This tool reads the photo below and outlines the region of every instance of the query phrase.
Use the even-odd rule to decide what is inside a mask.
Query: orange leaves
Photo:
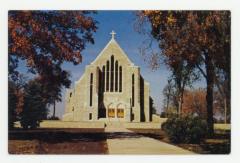
[[[89,42],[94,43],[92,34],[97,29],[95,20],[88,15],[92,12],[82,11],[9,11],[8,19],[9,29],[9,53],[10,61],[9,66],[14,65],[10,69],[15,69],[17,64],[15,64],[19,58],[26,61],[27,66],[31,71],[37,75],[44,76],[44,82],[48,83],[52,86],[60,87],[64,86],[67,87],[70,85],[69,74],[61,68],[62,62],[71,62],[74,64],[79,64],[82,60],[81,52]]]
[[[31,55],[29,58],[28,56],[27,63],[28,68],[29,67],[33,67],[35,65],[34,60],[34,59]]]
[[[82,50],[87,42],[93,42],[92,33],[96,31],[95,21],[90,17],[84,14],[90,12],[74,11],[9,11],[9,20],[10,52],[11,55],[19,55],[24,58],[29,59],[29,65],[33,65],[32,58],[34,59],[36,55],[44,55],[49,56],[48,60],[49,59],[65,60],[71,62],[80,63],[81,59],[80,51]]]
[[[42,28],[41,29],[41,24],[36,21],[37,20],[31,19],[30,18],[29,22],[31,25],[31,29],[32,27],[33,32],[40,32]]]
[[[182,112],[184,114],[190,114],[197,113],[198,115],[202,115],[206,116],[206,90],[202,89],[198,89],[196,90],[186,90],[184,93],[183,99]]]
[[[12,43],[9,49],[11,51],[8,53],[14,53],[19,54],[19,51],[22,51],[22,53],[27,54],[28,54],[31,48],[29,38],[26,36],[22,34],[25,33],[26,29],[22,26],[18,19],[13,19],[15,18],[10,17],[8,22],[10,38]]]
[[[167,63],[173,64],[177,62],[174,58],[178,53],[186,60],[193,65],[202,60],[199,60],[200,56],[205,51],[211,52],[211,55],[223,54],[224,44],[229,44],[229,41],[224,41],[220,42],[220,40],[230,40],[229,38],[230,32],[226,31],[230,25],[228,20],[229,16],[229,13],[224,11],[142,11],[141,15],[147,18],[150,23],[152,27],[152,36],[158,41],[164,56],[165,56],[171,60]],[[227,34],[224,36],[225,32]]]

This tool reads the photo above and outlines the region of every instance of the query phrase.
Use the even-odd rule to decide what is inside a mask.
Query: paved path
[[[154,139],[137,134],[119,125],[115,127],[110,125],[105,128],[105,132],[116,134],[111,136],[110,135],[107,139],[107,143],[108,149],[109,154],[195,154],[192,152],[173,145]]]

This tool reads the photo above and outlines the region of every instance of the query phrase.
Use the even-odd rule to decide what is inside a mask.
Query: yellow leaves
[[[174,25],[172,24],[176,23],[176,17],[175,19],[171,13],[167,18],[167,23],[171,25]]]
[[[160,24],[162,13],[161,11],[150,10],[147,10],[143,11],[139,14],[137,15],[141,18],[139,19],[143,19],[144,17],[148,17],[149,19],[150,21],[151,19],[152,26],[155,28]]]

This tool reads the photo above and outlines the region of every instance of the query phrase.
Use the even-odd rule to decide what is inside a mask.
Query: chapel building
[[[85,71],[81,78],[77,81],[72,89],[68,89],[66,93],[65,112],[63,116],[63,121],[110,121],[133,122],[150,122],[152,118],[151,108],[149,83],[144,80],[140,73],[140,68],[131,61],[116,41],[114,37],[115,33],[112,31],[112,37],[109,42],[97,57],[91,64],[86,66]]]

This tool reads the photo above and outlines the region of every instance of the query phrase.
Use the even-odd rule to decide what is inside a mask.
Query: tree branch
[[[205,78],[207,78],[207,76],[203,69],[197,64],[197,67]]]

